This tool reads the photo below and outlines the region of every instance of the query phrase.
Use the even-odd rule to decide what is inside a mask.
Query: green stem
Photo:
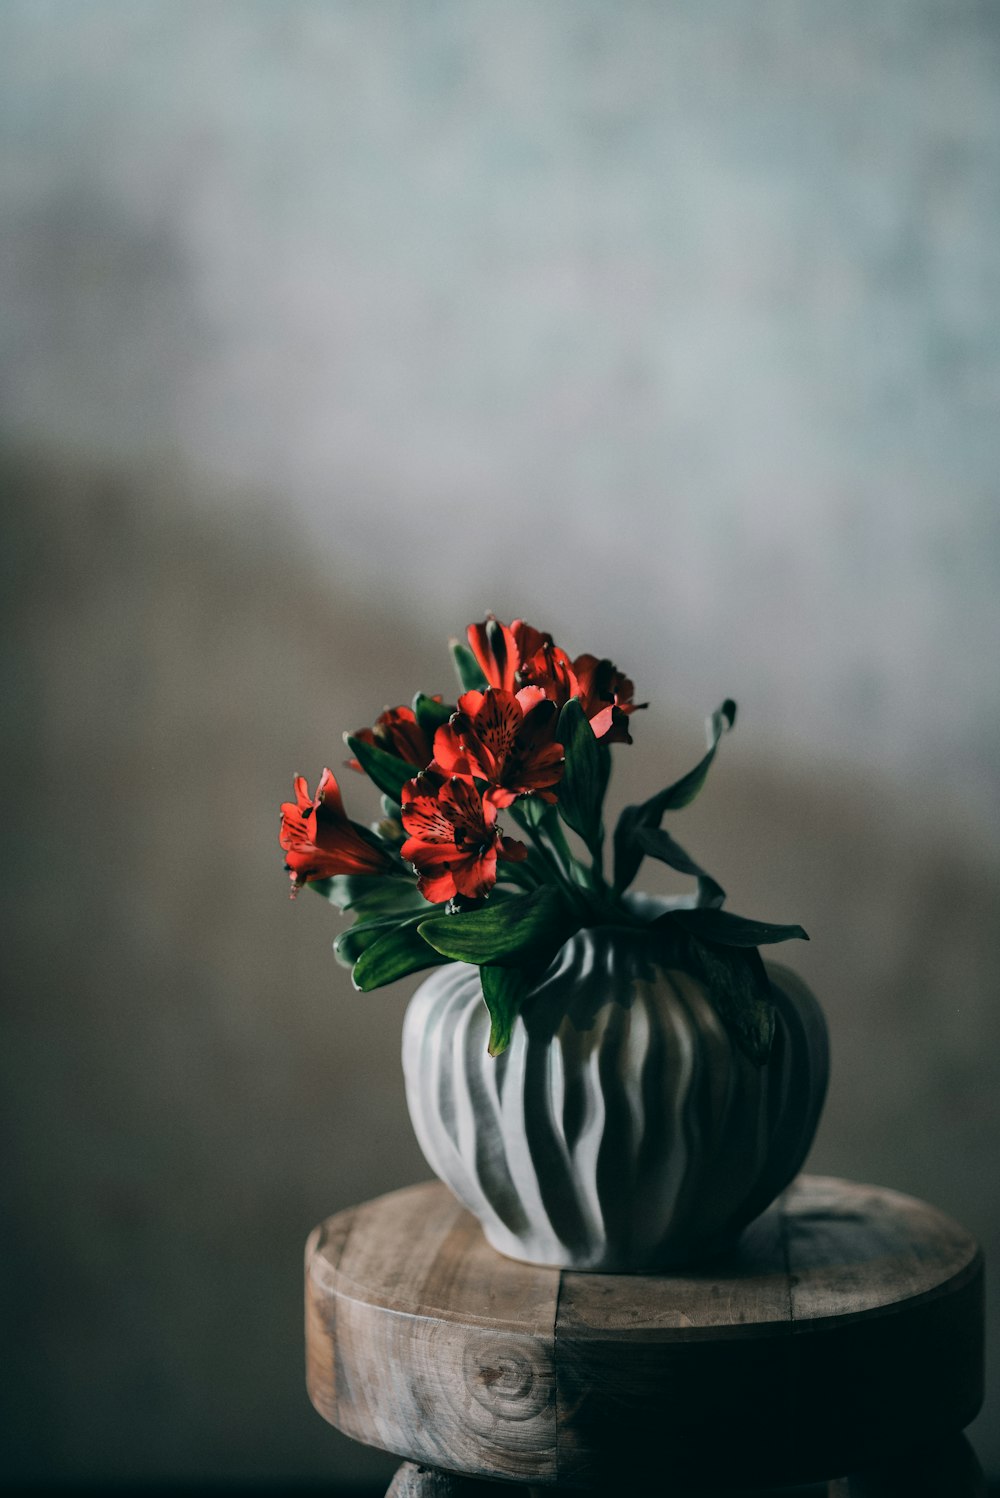
[[[603,872],[603,831],[599,832],[597,840],[594,844],[587,842],[587,848],[591,855],[591,866],[589,870],[583,867],[570,848],[561,823],[553,810],[552,816],[545,821],[545,828],[558,852],[560,852],[571,876],[574,869],[579,871],[589,891],[595,895],[603,908],[606,908],[608,891]]]
[[[585,925],[589,924],[591,912],[582,891],[565,876],[556,857],[541,837],[539,830],[528,824],[523,825],[537,852],[543,860],[552,877],[553,881],[567,899],[571,907]]]

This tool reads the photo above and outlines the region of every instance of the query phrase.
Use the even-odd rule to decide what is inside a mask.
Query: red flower
[[[418,887],[425,898],[434,903],[450,900],[459,894],[474,899],[487,895],[496,882],[497,857],[520,861],[528,855],[524,844],[504,837],[496,826],[497,806],[481,798],[473,783],[456,777],[448,779],[431,770],[407,782],[402,789],[402,821],[409,836],[400,851],[402,857],[416,866],[419,872]]]
[[[518,673],[518,680],[540,686],[549,698],[560,708],[572,697],[580,695],[579,688],[573,665],[565,651],[548,639],[531,657],[524,658]]]
[[[489,615],[483,623],[468,626],[469,642],[491,687],[512,693],[515,687],[538,686],[559,709],[573,696],[577,696],[597,738],[605,742],[632,742],[627,721],[629,714],[648,705],[633,703],[634,685],[609,659],[583,654],[572,660],[547,634],[518,619],[509,627]]]
[[[610,660],[586,654],[577,657],[572,666],[577,679],[581,704],[597,739],[608,743],[617,742],[633,743],[628,728],[628,715],[637,710],[646,708],[648,704],[635,704],[632,700],[635,691],[633,682],[617,669]]]
[[[511,804],[517,796],[535,793],[550,803],[556,801],[555,785],[563,775],[564,757],[562,745],[554,741],[558,709],[539,686],[528,686],[515,693],[488,687],[485,692],[469,691],[459,698],[458,710],[447,723],[438,729],[434,741],[434,766],[449,775],[468,780],[478,779],[489,783],[484,798],[500,808]]]
[[[370,832],[347,818],[336,779],[329,769],[324,769],[315,799],[311,799],[305,777],[297,776],[294,781],[295,802],[282,804],[279,842],[286,854],[285,866],[291,876],[293,897],[308,880],[323,879],[340,874],[387,874],[398,870],[398,866]]]
[[[404,705],[395,708],[387,709],[379,715],[373,727],[360,729],[351,736],[419,768],[426,766],[432,758],[432,745],[427,735],[417,721],[412,709]],[[347,762],[349,767],[364,774],[362,767],[356,758]]]
[[[510,627],[518,653],[519,662],[528,662],[542,649],[555,647],[551,634],[537,630],[522,620],[515,620]]]
[[[470,624],[466,632],[473,652],[490,686],[511,694],[515,688],[515,674],[519,661],[519,654],[514,635],[509,627],[499,621],[491,613],[482,624]]]

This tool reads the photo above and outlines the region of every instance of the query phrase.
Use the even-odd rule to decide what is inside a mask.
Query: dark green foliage
[[[565,823],[583,839],[591,853],[596,856],[603,841],[603,802],[610,774],[610,755],[606,746],[597,742],[578,698],[571,698],[562,709],[556,734],[564,749],[565,760],[564,774],[558,788],[558,811]]]

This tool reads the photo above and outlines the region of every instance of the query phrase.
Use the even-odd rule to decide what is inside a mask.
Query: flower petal
[[[444,783],[439,775],[425,772],[405,784],[402,791],[401,816],[403,824],[412,842],[454,845],[454,824],[446,814],[440,796]],[[412,859],[412,853],[404,851],[402,857]]]
[[[399,867],[379,838],[346,817],[336,779],[328,769],[323,772],[315,801],[309,801],[307,784],[301,776],[295,779],[296,803],[283,803],[279,842],[286,854],[285,865],[292,877],[293,891],[309,880],[327,878],[342,874],[390,874]]]
[[[452,872],[458,893],[469,898],[480,898],[488,894],[496,882],[497,849],[495,844],[452,864]]]
[[[519,689],[516,694],[516,699],[525,717],[540,704],[549,700],[543,687],[536,685],[529,685]]]
[[[547,695],[561,707],[573,696],[579,693],[578,682],[571,662],[565,651],[549,643],[540,648],[530,660],[522,664],[520,675],[522,682],[527,685],[536,684],[542,687]]]
[[[462,735],[459,729],[452,720],[437,729],[434,740],[433,751],[433,764],[445,775],[472,775]]]
[[[453,819],[457,831],[461,831],[464,840],[470,843],[484,840],[491,832],[496,819],[496,810],[492,805],[483,801],[477,789],[466,781],[453,776],[442,789],[441,800],[447,814]]]
[[[474,654],[490,685],[498,689],[510,692],[514,691],[515,675],[519,661],[517,649],[511,629],[490,614],[482,624],[469,624],[466,635]]]
[[[540,650],[546,647],[552,647],[554,643],[551,634],[539,631],[522,620],[513,620],[511,628],[520,663],[527,662]]]
[[[330,769],[325,768],[320,780],[315,803],[317,815],[327,819],[337,821],[347,819],[337,781]]]
[[[573,669],[578,679],[581,704],[596,737],[605,743],[632,742],[628,727],[628,715],[648,705],[633,703],[634,683],[607,658],[599,658],[585,653],[574,660]]]
[[[614,714],[615,710],[613,704],[603,708],[592,716],[589,721],[595,737],[599,740],[604,740],[611,732],[614,725]]]
[[[445,902],[453,898],[458,892],[454,877],[448,863],[438,863],[426,866],[421,872],[417,881],[420,892],[427,900],[433,903]]]
[[[512,692],[496,690],[486,692],[484,702],[474,721],[475,735],[489,752],[497,767],[502,767],[512,750],[523,722],[523,713],[518,700]]]

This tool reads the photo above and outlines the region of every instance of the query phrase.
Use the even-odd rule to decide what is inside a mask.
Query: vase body
[[[406,1012],[403,1034],[403,1061],[408,1107],[418,1142],[433,1171],[478,1218],[492,1247],[515,1259],[578,1270],[637,1272],[691,1266],[720,1252],[784,1189],[801,1167],[816,1129],[829,1075],[827,1037],[822,1012],[806,986],[785,968],[768,965],[777,1010],[775,1036],[768,1062],[756,1067],[735,1046],[699,981],[658,965],[654,939],[641,929],[598,927],[580,931],[567,942],[526,1000],[509,1049],[496,1059],[488,1056],[489,1019],[476,966],[457,963],[436,969],[417,990]]]

